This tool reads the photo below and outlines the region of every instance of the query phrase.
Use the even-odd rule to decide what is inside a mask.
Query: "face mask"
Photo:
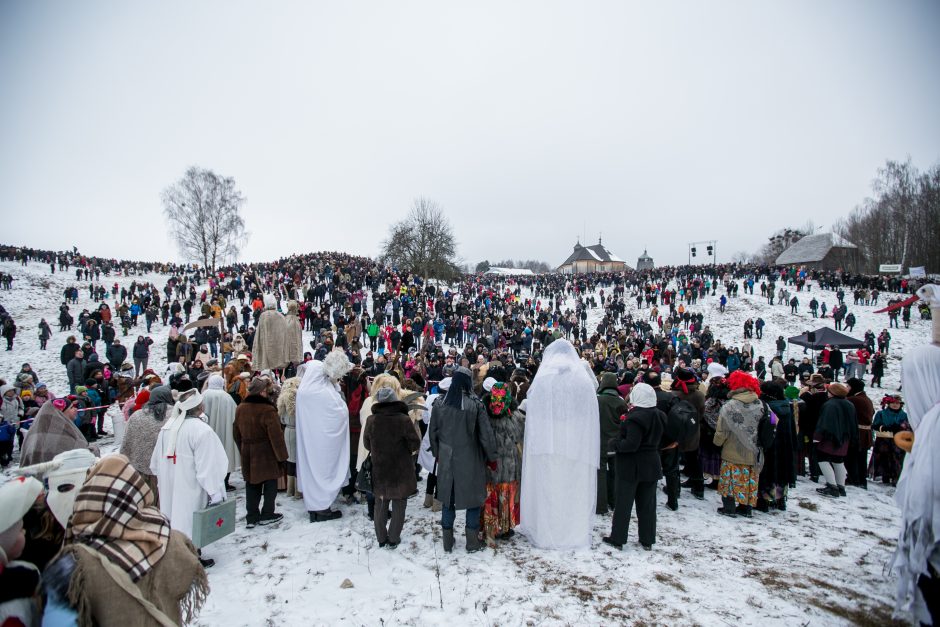
[[[78,492],[84,482],[87,472],[87,468],[73,468],[53,472],[47,475],[49,489],[46,500],[48,505],[54,516],[63,528],[67,527],[68,522],[71,515]]]

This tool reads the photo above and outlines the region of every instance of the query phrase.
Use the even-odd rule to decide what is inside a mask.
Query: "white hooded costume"
[[[203,406],[208,424],[218,436],[222,444],[228,459],[228,474],[240,467],[240,453],[233,436],[233,427],[237,406],[232,398],[225,390],[225,380],[221,375],[211,374],[207,383],[207,389],[203,395]]]
[[[425,402],[425,409],[423,413],[422,419],[427,427],[418,454],[418,463],[429,473],[435,473],[436,459],[431,451],[429,435],[430,435],[430,424],[433,404],[435,400],[449,389],[452,380],[449,376],[440,381],[438,385],[439,393],[429,394]]]
[[[350,443],[349,426],[349,411],[337,382],[351,369],[352,365],[341,350],[333,350],[323,362],[309,361],[296,395],[297,489],[302,492],[306,509],[311,512],[320,512],[330,509],[339,493],[349,480]]]
[[[928,574],[928,563],[936,572],[940,572],[940,286],[927,285],[918,290],[918,295],[931,306],[933,329],[933,343],[917,347],[905,353],[902,362],[902,383],[906,396],[909,421],[914,433],[913,450],[906,456],[894,499],[901,512],[901,528],[892,567],[897,573],[896,603],[898,608],[911,609],[916,623],[930,624],[930,616],[918,584],[919,576]]]
[[[159,434],[150,462],[151,471],[157,476],[161,510],[170,521],[171,527],[192,538],[193,513],[206,507],[208,502],[215,503],[221,501],[225,493],[224,480],[228,466],[228,459],[221,442],[213,429],[199,417],[187,415],[187,411],[198,406],[202,400],[201,394],[194,392],[183,393],[183,400],[177,401]]]
[[[599,411],[595,393],[597,382],[568,341],[559,338],[548,347],[527,395],[526,419],[520,502],[520,525],[517,529],[539,548],[558,549],[590,549],[596,503],[596,485],[600,454]]]

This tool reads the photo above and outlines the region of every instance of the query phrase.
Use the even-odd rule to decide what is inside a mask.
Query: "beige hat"
[[[0,533],[8,530],[21,520],[34,503],[41,492],[43,487],[42,483],[33,477],[20,476],[8,481],[0,487]]]

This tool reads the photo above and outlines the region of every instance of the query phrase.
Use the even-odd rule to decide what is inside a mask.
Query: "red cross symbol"
[[[171,456],[167,456],[167,459],[172,459],[175,466],[177,458],[177,457],[175,453]]]
[[[224,522],[223,518],[219,518],[215,523],[217,527],[221,528]]]

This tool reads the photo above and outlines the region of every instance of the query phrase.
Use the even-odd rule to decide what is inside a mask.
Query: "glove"
[[[487,467],[492,471],[495,472],[498,467],[498,463],[495,459],[494,461],[490,461],[486,463]]]
[[[214,505],[220,503],[223,499],[223,493],[219,492],[209,496],[209,504]]]

